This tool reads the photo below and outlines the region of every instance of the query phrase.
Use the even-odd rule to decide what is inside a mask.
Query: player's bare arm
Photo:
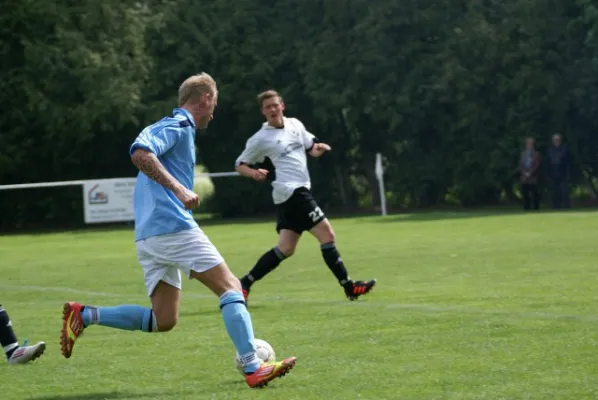
[[[325,152],[330,151],[331,151],[331,147],[328,144],[324,143],[315,143],[313,147],[309,152],[310,156],[314,157],[318,157],[322,156]]]
[[[182,202],[186,209],[190,209],[199,206],[199,196],[179,183],[164,167],[155,154],[149,151],[142,149],[136,149],[131,157],[134,165],[148,177],[173,192],[180,201]]]
[[[236,171],[241,175],[258,181],[263,181],[267,179],[268,171],[264,169],[256,169],[252,168],[245,164],[241,164],[236,167]]]
[[[180,190],[182,186],[164,167],[155,154],[149,151],[141,149],[134,150],[132,157],[132,161],[135,166],[148,177],[175,193]]]

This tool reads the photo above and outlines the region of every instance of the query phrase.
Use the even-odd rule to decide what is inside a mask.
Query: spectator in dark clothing
[[[570,208],[569,186],[571,175],[571,159],[570,154],[566,146],[562,144],[562,139],[560,134],[555,134],[552,138],[552,145],[549,149],[547,154],[548,162],[548,176],[551,182],[552,192],[553,209]]]
[[[521,173],[521,180],[524,203],[524,210],[529,210],[533,207],[534,210],[538,210],[540,203],[538,184],[538,175],[541,158],[540,154],[534,147],[534,139],[529,136],[526,140],[526,149],[522,152],[519,165],[519,169]]]

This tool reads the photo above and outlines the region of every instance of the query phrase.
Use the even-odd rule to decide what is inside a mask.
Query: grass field
[[[88,329],[69,360],[61,358],[59,340],[62,302],[73,300],[95,305],[148,304],[130,229],[0,237],[0,301],[8,310],[20,339],[45,340],[49,346],[44,356],[30,365],[19,367],[0,366],[1,399],[325,399],[598,399],[598,212],[557,213],[492,215],[438,213],[334,220],[340,252],[354,279],[379,278],[376,291],[360,301],[348,302],[322,260],[315,240],[306,236],[296,255],[254,288],[249,302],[257,337],[270,341],[279,356],[297,355],[299,361],[292,373],[261,390],[249,390],[233,365],[234,350],[225,333],[215,298],[198,283],[185,280],[179,325],[167,335],[117,331],[95,326]],[[203,227],[237,274],[243,274],[276,239],[272,222]]]

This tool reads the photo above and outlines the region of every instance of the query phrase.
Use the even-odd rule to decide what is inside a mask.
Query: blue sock
[[[96,324],[109,327],[125,330],[140,330],[144,332],[157,332],[157,323],[154,315],[152,309],[147,308],[136,305],[120,305],[115,307],[99,307],[85,306],[82,312],[83,323],[87,326],[92,324]]]
[[[261,363],[256,354],[255,348],[253,328],[250,315],[247,310],[243,296],[241,292],[231,291],[226,291],[220,298],[220,306],[226,329],[235,347],[243,362],[245,373],[253,373],[260,367]]]

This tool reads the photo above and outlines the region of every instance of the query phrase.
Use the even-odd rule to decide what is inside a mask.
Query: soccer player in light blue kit
[[[73,302],[65,303],[63,310],[63,326],[61,334],[61,348],[63,356],[70,359],[75,342],[87,327],[95,324],[125,330],[149,332],[164,332],[172,330],[178,320],[182,272],[190,278],[198,280],[218,296],[226,329],[241,358],[247,384],[251,387],[262,387],[275,378],[285,375],[295,364],[297,358],[289,357],[280,362],[263,363],[256,355],[252,322],[246,307],[239,280],[234,276],[218,251],[194,220],[191,210],[199,205],[200,199],[193,191],[195,156],[195,130],[206,128],[213,116],[218,94],[215,81],[206,73],[192,76],[183,82],[179,89],[179,107],[169,116],[145,128],[130,147],[131,160],[139,170],[134,197],[135,237],[138,259],[143,269],[145,283],[153,308],[134,305],[122,305],[114,307],[95,307]]]

